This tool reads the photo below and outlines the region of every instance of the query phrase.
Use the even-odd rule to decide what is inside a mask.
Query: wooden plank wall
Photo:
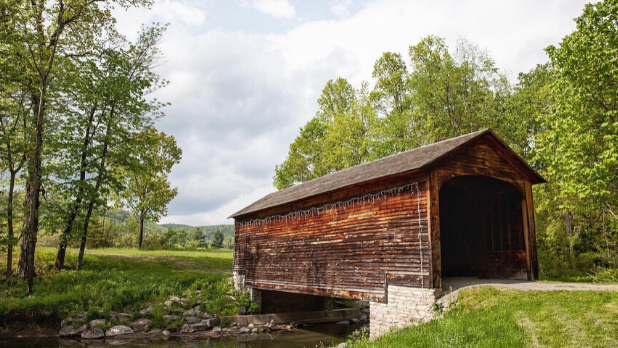
[[[457,156],[440,164],[437,170],[437,183],[440,187],[444,181],[457,176],[466,175],[481,175],[496,178],[510,183],[520,190],[521,194],[525,194],[525,179],[519,171],[515,168],[506,160],[495,152],[490,144],[487,144],[484,140],[469,148]]]
[[[426,179],[410,181],[409,175],[406,180],[373,184],[377,192],[381,189],[418,181],[421,192],[420,201],[418,195],[409,190],[401,194],[351,207],[333,209],[311,217],[290,219],[285,221],[243,226],[242,221],[252,220],[251,215],[237,222],[234,267],[234,271],[246,274],[246,284],[257,288],[386,302],[386,283],[431,288],[431,259],[427,218],[428,183]],[[338,195],[338,201],[357,196],[361,192],[367,192],[367,186],[349,190],[345,196]]]

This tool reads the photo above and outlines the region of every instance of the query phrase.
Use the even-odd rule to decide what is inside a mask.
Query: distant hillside
[[[169,224],[160,224],[158,225],[167,229],[168,228],[176,229],[187,230],[193,228],[194,226],[182,224],[167,223]]]
[[[198,228],[200,231],[204,232],[208,240],[212,239],[216,230],[220,230],[224,236],[234,236],[234,225],[229,224],[200,226],[194,226],[183,224],[168,223],[166,224],[157,224],[150,221],[145,221],[145,229],[147,232],[161,234],[166,232],[168,228],[179,230],[188,231],[194,228]],[[109,222],[114,223],[120,226],[120,230],[126,233],[132,233],[136,231],[137,227],[137,223],[134,216],[131,212],[122,209],[109,212],[106,217]]]
[[[187,231],[191,229],[196,228],[206,233],[207,239],[212,239],[216,231],[219,230],[223,233],[224,237],[227,236],[234,236],[234,225],[228,224],[217,225],[195,226],[188,225],[182,224],[173,224],[161,224],[158,226],[165,228],[165,229],[170,228],[178,230],[183,230]]]

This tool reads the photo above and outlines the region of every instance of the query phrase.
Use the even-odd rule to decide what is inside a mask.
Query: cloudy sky
[[[170,203],[168,216],[160,221],[198,225],[232,223],[226,217],[274,190],[272,179],[275,165],[283,161],[289,146],[303,125],[316,113],[318,96],[328,79],[344,77],[357,87],[363,81],[370,81],[374,62],[386,51],[398,52],[407,57],[408,47],[430,34],[444,37],[449,45],[454,46],[458,38],[464,37],[489,51],[498,66],[515,81],[518,72],[527,71],[548,59],[543,50],[575,29],[572,19],[580,15],[586,1],[578,0],[358,0],[157,0],[150,10],[117,10],[119,30],[133,38],[142,23],[162,22],[171,24],[161,45],[166,63],[157,70],[171,85],[157,93],[156,98],[173,103],[165,111],[167,116],[157,124],[160,129],[175,136],[183,151],[183,161],[173,169],[170,180],[178,189],[178,196]]]

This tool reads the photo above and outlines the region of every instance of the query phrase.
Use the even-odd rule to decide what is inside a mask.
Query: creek
[[[247,335],[241,335],[237,337],[214,338],[206,339],[184,337],[180,338],[171,338],[167,340],[159,339],[117,339],[95,340],[48,338],[22,338],[0,339],[0,347],[11,348],[47,348],[70,347],[119,347],[130,348],[134,347],[173,348],[189,347],[194,348],[200,347],[219,348],[304,348],[327,347],[335,346],[344,341],[354,331],[360,329],[362,325],[321,324],[308,327],[296,329],[292,331],[284,331]]]

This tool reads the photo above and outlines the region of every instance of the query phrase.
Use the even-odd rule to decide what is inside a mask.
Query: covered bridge
[[[412,320],[425,320],[434,301],[441,292],[443,279],[460,276],[486,278],[535,280],[538,274],[532,192],[531,186],[545,180],[490,130],[486,129],[359,165],[272,193],[231,216],[235,219],[234,275],[237,287],[249,289],[255,294],[260,293],[263,311],[277,311],[272,301],[287,299],[301,307],[320,306],[322,297],[338,297],[367,300],[371,303],[372,335],[376,335],[394,325],[400,326]],[[415,308],[403,310],[397,303],[405,303]]]

